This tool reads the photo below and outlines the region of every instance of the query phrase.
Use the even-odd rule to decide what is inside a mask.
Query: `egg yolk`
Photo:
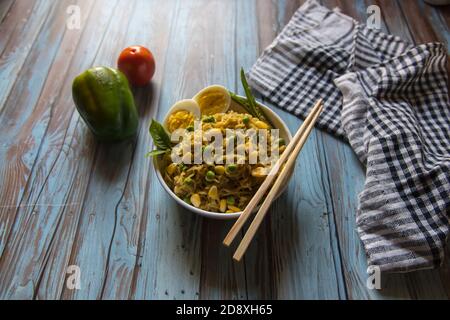
[[[197,100],[198,103],[200,107],[202,114],[207,115],[211,115],[222,112],[226,104],[226,100],[222,92],[217,92],[211,91],[209,92],[203,93]]]
[[[187,128],[194,121],[194,117],[192,113],[189,112],[184,110],[179,110],[181,111],[177,111],[170,115],[167,124],[168,129],[171,133],[177,129],[182,128]]]

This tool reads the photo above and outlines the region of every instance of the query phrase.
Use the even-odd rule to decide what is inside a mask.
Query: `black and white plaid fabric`
[[[300,117],[305,117],[318,98],[324,98],[324,110],[318,121],[319,127],[348,141],[367,168],[365,187],[360,195],[357,216],[357,228],[367,254],[369,265],[379,266],[383,271],[402,272],[437,267],[442,263],[450,224],[450,106],[447,88],[447,52],[443,45],[436,43],[421,45],[415,47],[398,38],[367,27],[335,10],[330,10],[312,0],[306,2],[294,15],[289,23],[257,61],[249,73],[251,85],[274,104]]]

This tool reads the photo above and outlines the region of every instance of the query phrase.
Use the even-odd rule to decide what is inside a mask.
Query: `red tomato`
[[[135,86],[143,86],[147,84],[152,78],[154,74],[155,70],[155,61],[153,56],[151,52],[146,48],[142,46],[132,46],[124,49],[121,53],[118,60],[118,68],[124,73],[131,84]]]

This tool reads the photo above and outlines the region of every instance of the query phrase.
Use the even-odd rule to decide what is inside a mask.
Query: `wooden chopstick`
[[[228,233],[223,242],[224,245],[229,246],[235,238],[251,214],[275,179],[277,175],[276,174],[281,166],[285,162],[296,146],[312,121],[314,117],[319,110],[322,104],[322,99],[319,99],[316,103],[303,123],[276,163],[271,170],[269,174],[264,181],[257,192],[255,194]]]
[[[309,123],[305,131],[301,136],[292,153],[290,154],[286,163],[277,177],[273,186],[261,206],[233,256],[236,261],[239,261],[245,253],[249,245],[257,231],[266,214],[276,195],[282,186],[284,181],[290,170],[294,165],[297,157],[314,126],[323,108],[322,104],[320,101],[318,110],[314,110],[313,119]]]

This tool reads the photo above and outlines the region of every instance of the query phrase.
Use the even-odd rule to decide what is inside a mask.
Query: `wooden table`
[[[294,176],[286,193],[273,205],[270,214],[242,262],[236,263],[231,260],[232,251],[220,244],[231,223],[200,218],[176,205],[160,186],[155,176],[151,161],[143,156],[151,149],[151,139],[147,131],[150,118],[161,119],[172,103],[179,99],[189,97],[207,84],[220,83],[235,91],[239,86],[238,69],[242,66],[248,69],[286,23],[302,1],[232,0],[165,1],[69,0],[56,1],[2,0],[0,4],[0,173],[0,298],[62,299],[253,299],[274,298],[297,299],[344,299],[429,298],[448,299],[450,295],[450,259],[439,270],[393,275],[382,275],[382,290],[368,290],[367,285],[366,260],[355,229],[356,199],[364,184],[364,170],[348,145],[321,131],[314,131],[299,158]],[[151,48],[157,60],[157,71],[151,86],[134,91],[141,118],[138,139],[118,145],[101,145],[95,141],[75,110],[71,94],[71,82],[75,75],[94,65],[115,66],[120,49],[132,44],[142,44]],[[367,18],[366,7],[374,3],[381,7],[383,18],[382,29],[412,42],[441,41],[449,45],[450,7],[435,9],[419,0],[351,1],[328,0],[322,2],[330,7],[339,6],[343,12],[363,21]],[[72,3],[80,7],[81,29],[66,28],[67,19],[74,13]],[[66,285],[72,270],[67,267],[77,265],[81,273],[79,291]],[[301,124],[299,119],[275,108],[293,131]]]

